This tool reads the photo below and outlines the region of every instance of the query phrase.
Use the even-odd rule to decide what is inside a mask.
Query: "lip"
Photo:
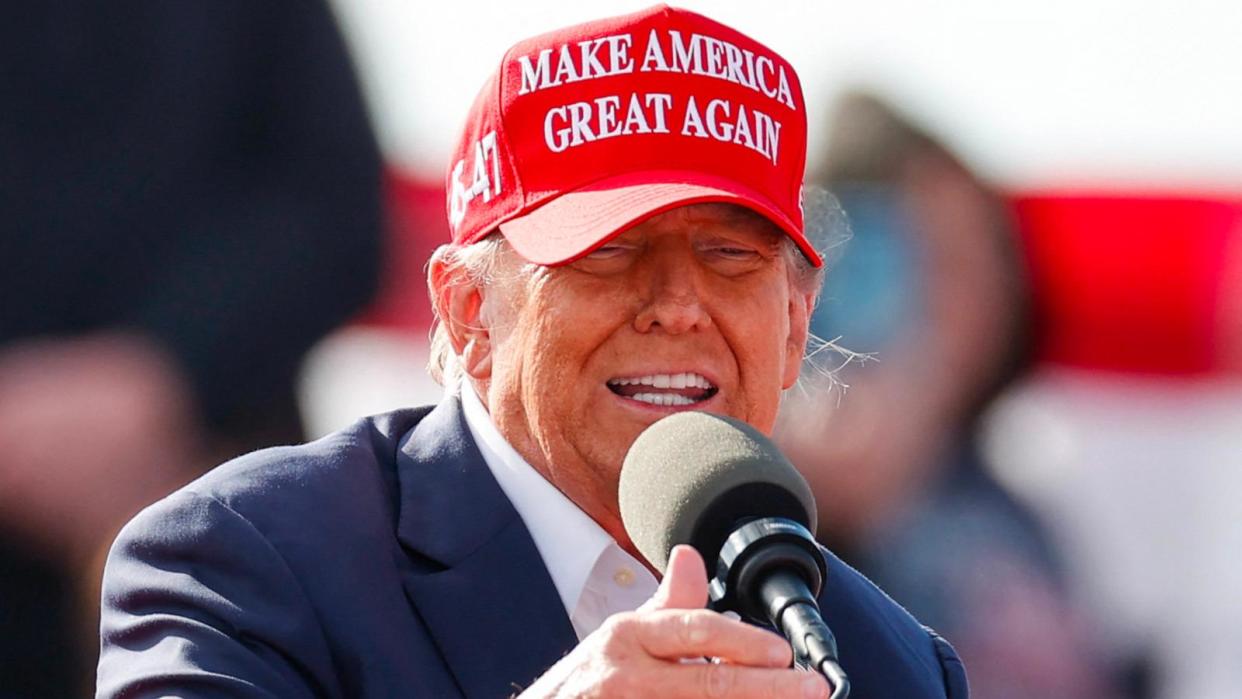
[[[719,412],[716,407],[721,400],[721,394],[719,390],[708,399],[689,405],[659,406],[631,399],[614,393],[604,385],[603,390],[624,409],[632,411],[648,419],[653,417],[657,418],[680,412],[693,411],[700,411]]]
[[[605,385],[613,380],[639,378],[645,376],[663,374],[693,373],[702,376],[713,386],[717,388],[717,395],[721,385],[715,374],[701,368],[682,368],[672,369],[664,367],[634,370],[612,376],[605,380]]]
[[[696,411],[719,412],[718,406],[723,402],[721,385],[715,373],[696,367],[671,368],[666,366],[628,370],[611,377],[603,382],[602,388],[622,409],[632,412],[645,422],[653,422],[657,419],[679,412]],[[690,405],[680,405],[660,406],[631,399],[613,392],[608,386],[608,382],[620,379],[629,379],[652,375],[692,373],[702,376],[715,388],[713,395],[706,399]]]

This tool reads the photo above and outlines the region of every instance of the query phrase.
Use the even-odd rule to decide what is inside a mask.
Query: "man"
[[[828,697],[825,680],[790,668],[790,646],[773,634],[705,609],[705,564],[691,548],[677,548],[659,586],[627,537],[618,516],[617,483],[622,457],[642,428],[676,410],[697,409],[732,415],[770,432],[783,391],[797,381],[822,262],[803,232],[800,198],[806,128],[802,96],[793,68],[764,46],[705,17],[661,6],[548,34],[513,46],[476,100],[448,175],[453,243],[438,250],[429,267],[429,283],[438,315],[436,372],[456,390],[438,406],[381,415],[309,445],[259,452],[231,463],[143,513],[120,535],[107,570],[99,696],[389,697],[612,696]],[[827,551],[829,578],[821,605],[836,631],[856,697],[965,697],[965,678],[954,651]]]

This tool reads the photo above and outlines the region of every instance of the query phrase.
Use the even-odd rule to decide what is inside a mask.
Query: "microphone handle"
[[[847,699],[850,687],[848,679],[839,663],[835,637],[824,621],[815,599],[802,576],[787,569],[778,569],[763,578],[759,590],[763,605],[771,622],[790,642],[799,661],[817,671],[828,679],[834,690],[829,699]]]

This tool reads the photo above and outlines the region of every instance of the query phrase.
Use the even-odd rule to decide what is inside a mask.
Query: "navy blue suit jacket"
[[[262,450],[232,461],[142,512],[121,532],[110,554],[104,579],[98,697],[118,697],[504,697],[518,692],[577,644],[576,637],[552,581],[522,521],[493,478],[471,438],[456,397],[433,408],[403,410],[363,420],[348,429],[306,445]],[[841,661],[854,683],[853,699],[965,698],[967,693],[963,667],[952,649],[856,572],[825,551],[830,571],[821,606],[840,643]]]

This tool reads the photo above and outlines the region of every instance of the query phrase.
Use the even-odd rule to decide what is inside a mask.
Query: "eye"
[[[761,257],[760,251],[753,247],[731,242],[721,242],[710,245],[706,247],[706,252],[715,258],[727,261],[747,261],[756,260]]]
[[[727,257],[738,258],[746,258],[758,255],[756,250],[748,248],[725,246],[716,248],[717,253]]]
[[[603,260],[613,259],[629,253],[633,248],[627,245],[612,243],[607,243],[594,250],[586,255],[584,259]]]
[[[609,241],[575,261],[571,266],[577,270],[597,275],[617,273],[627,268],[636,257],[637,247],[632,243],[624,241]]]

